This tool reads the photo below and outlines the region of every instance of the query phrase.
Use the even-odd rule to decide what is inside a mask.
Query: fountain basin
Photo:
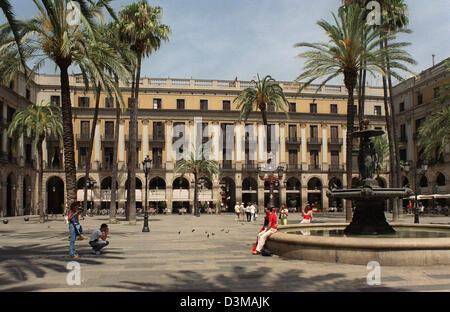
[[[414,266],[443,265],[450,264],[450,226],[444,225],[422,225],[399,223],[391,224],[397,232],[396,234],[358,236],[354,235],[346,235],[342,233],[348,224],[344,223],[327,223],[323,224],[308,224],[279,226],[278,232],[272,235],[267,241],[266,245],[270,251],[284,258],[348,264],[366,265],[371,261],[376,261],[385,266]],[[418,238],[400,234],[408,231],[419,232]],[[307,234],[309,230],[312,235],[300,235],[301,230]],[[426,236],[422,233],[431,233]],[[322,231],[322,235],[316,231]]]

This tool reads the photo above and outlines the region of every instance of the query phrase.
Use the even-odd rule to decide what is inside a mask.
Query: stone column
[[[15,214],[16,216],[20,216],[23,215],[23,175],[18,175],[17,178],[16,182],[15,199]]]
[[[342,125],[342,136],[343,138],[342,153],[343,160],[344,170],[348,169],[346,167],[346,161],[347,145],[346,147],[347,141],[346,142],[347,133],[347,129],[346,125]],[[343,179],[346,181],[346,178]]]
[[[306,154],[307,150],[307,146],[306,129],[306,124],[302,124],[301,127],[301,157],[302,169],[303,171],[307,171],[308,170],[307,165],[307,158]]]
[[[172,121],[168,121],[165,123],[166,127],[165,132],[166,140],[165,144],[166,158],[166,163],[171,165],[166,169],[170,169],[174,168],[172,163],[174,158],[173,153],[174,153],[173,148],[173,140],[172,142],[173,136],[173,123]]]
[[[44,167],[45,167],[47,163],[48,165],[48,154],[47,145],[47,141],[46,138],[43,142],[42,149],[43,155],[43,159]],[[38,169],[39,163],[36,162],[37,166]]]
[[[191,146],[195,146],[196,142],[196,123],[192,120],[190,121],[189,122],[188,130],[189,136],[189,141],[188,150],[189,150],[193,147]]]
[[[307,186],[302,184],[301,191],[302,210],[304,210],[304,209],[308,202],[308,195]]]
[[[142,120],[142,126],[143,130],[142,137],[142,145],[143,157],[149,156],[150,158],[149,151],[149,131],[148,127],[149,125],[149,121],[147,120]],[[153,155],[152,154],[151,159],[153,159]]]
[[[170,214],[172,213],[173,199],[173,189],[171,183],[170,185],[166,185],[166,203],[168,210],[168,214]]]
[[[95,130],[94,145],[94,163],[93,170],[98,169],[100,163],[101,141],[100,127],[100,123],[97,123],[96,126]]]
[[[286,132],[286,127],[285,123],[281,123],[280,126],[280,133],[279,137],[280,141],[280,159],[279,157],[282,166],[286,167],[286,135],[285,130]]]
[[[220,130],[219,123],[216,121],[215,120],[212,124],[212,152],[211,152],[213,161],[214,160],[219,161],[221,160],[220,146],[219,148],[220,142]]]
[[[24,139],[24,135],[22,134],[19,139],[17,150],[18,162],[19,166],[24,167],[25,165],[25,154]]]
[[[264,181],[263,181],[258,178],[257,177],[258,185],[258,191],[257,189],[258,195],[258,204],[259,212],[262,213],[264,212],[264,199],[265,195],[264,190]]]
[[[237,164],[237,162],[241,162],[243,161],[242,152],[243,150],[242,145],[243,131],[242,123],[238,122],[235,122],[234,126],[236,142],[236,154],[235,152],[236,157],[235,159]]]
[[[2,217],[6,216],[7,197],[7,188],[6,181],[7,177],[0,176],[0,186],[1,184],[0,193],[0,214]]]
[[[327,128],[326,124],[322,124],[322,160],[323,170],[326,171],[328,170],[328,145],[327,132]]]
[[[212,194],[213,198],[214,211],[218,212],[217,211],[217,205],[216,205],[219,200],[221,201],[220,188],[219,180],[217,175],[214,175],[213,180],[212,178],[213,188],[213,192]]]
[[[276,124],[275,127],[275,135],[272,139],[273,143],[273,153],[275,157],[276,166],[278,167],[280,164],[280,139],[279,141],[280,135],[280,128],[278,124]]]
[[[117,169],[121,170],[123,165],[124,165],[125,159],[125,135],[124,128],[125,122],[124,120],[120,120],[119,129],[119,133],[118,152],[118,156],[119,168]]]
[[[235,176],[235,192],[236,202],[242,203],[243,198],[242,189],[242,176],[240,173],[236,173]],[[230,207],[233,208],[235,207]]]
[[[265,143],[264,145],[265,139],[265,131],[264,126],[265,125],[257,123],[258,139],[258,163],[265,163],[267,157],[265,157]]]

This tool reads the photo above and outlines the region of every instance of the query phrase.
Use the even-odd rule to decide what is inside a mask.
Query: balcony
[[[151,163],[151,170],[165,170],[166,168],[166,164],[164,163]]]
[[[322,170],[322,165],[312,164],[310,164],[308,168],[309,170],[309,172],[321,172]]]
[[[114,142],[115,138],[114,139],[114,135],[109,134],[107,135],[102,135],[101,140],[104,142]]]
[[[79,142],[89,142],[90,140],[90,134],[80,133],[78,135],[77,133],[76,140]]]
[[[329,138],[328,141],[328,145],[337,146],[341,146],[343,143],[343,139],[341,138]]]
[[[220,170],[228,171],[232,171],[235,170],[236,167],[235,164],[232,163],[232,161],[225,160],[221,162],[223,163],[221,164],[220,165]]]
[[[152,136],[149,141],[152,146],[156,146],[156,145],[160,146],[165,144],[165,137],[163,136]]]
[[[255,162],[246,162],[243,166],[243,170],[246,171],[256,171],[258,170],[258,166],[257,165]]]
[[[345,172],[345,170],[344,165],[336,164],[330,164],[329,167],[329,172]]]
[[[289,172],[294,172],[301,171],[302,167],[301,164],[287,164],[286,167],[286,171]]]
[[[308,138],[308,145],[315,146],[321,145],[322,143],[322,138],[313,137],[309,137],[311,138]]]
[[[104,162],[99,164],[99,171],[112,171],[113,169],[113,164],[108,162]]]

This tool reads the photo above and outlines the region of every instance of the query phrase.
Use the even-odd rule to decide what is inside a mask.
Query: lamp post
[[[413,167],[414,169],[413,175],[414,189],[415,194],[414,215],[414,222],[415,224],[419,224],[419,218],[418,201],[418,197],[417,176],[417,167],[414,163]],[[404,166],[404,172],[409,173],[411,169],[411,165],[407,162]],[[423,172],[425,175],[428,167],[428,166],[426,162],[423,162],[421,166]]]
[[[270,204],[269,202],[270,209],[274,207],[273,194],[274,184],[279,182],[283,177],[284,171],[283,173],[284,167],[280,166],[275,170],[273,171],[268,171],[264,170],[260,167],[258,167],[258,174],[260,179],[266,182],[269,182],[269,187],[270,185],[269,191]],[[266,176],[267,173],[267,178]]]
[[[147,155],[143,162],[143,166],[145,177],[145,204],[144,223],[142,231],[143,232],[149,232],[148,215],[148,211],[147,207],[148,203],[148,197],[147,199],[148,191],[147,193],[148,187],[148,177],[151,167],[151,161]]]

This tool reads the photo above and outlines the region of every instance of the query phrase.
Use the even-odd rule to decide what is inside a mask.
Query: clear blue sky
[[[322,41],[326,38],[316,22],[321,19],[331,19],[331,11],[336,11],[341,0],[158,0],[148,1],[152,5],[160,5],[164,8],[163,23],[170,25],[173,33],[170,42],[163,45],[161,49],[143,63],[143,76],[163,78],[228,79],[251,80],[257,72],[261,75],[270,74],[278,80],[292,81],[302,70],[302,60],[295,57],[301,50],[292,47],[295,43],[303,41],[309,42]],[[436,63],[450,56],[450,0],[408,0],[411,33],[403,38],[411,42],[412,46],[408,50],[419,63],[413,70],[417,73],[432,65],[432,54],[436,54]],[[31,0],[10,0],[18,18],[28,18],[37,12]],[[132,0],[114,0],[113,5],[117,10],[132,2]],[[54,65],[50,63],[41,71],[48,73],[54,72]],[[381,80],[371,79],[368,83],[379,84]],[[4,18],[0,13],[0,21],[4,23]]]

